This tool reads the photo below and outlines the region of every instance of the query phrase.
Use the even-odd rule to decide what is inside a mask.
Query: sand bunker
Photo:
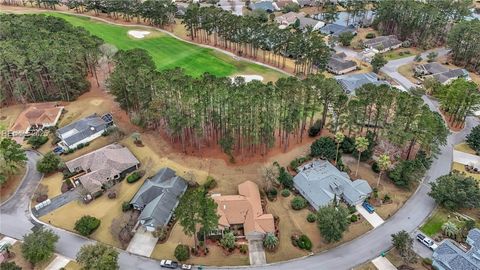
[[[129,33],[128,34],[133,37],[139,39],[141,39],[150,34],[152,32],[147,31],[131,30],[127,32]]]
[[[245,82],[250,82],[254,80],[263,81],[263,76],[257,75],[236,75],[231,77],[232,81],[237,77],[243,77],[245,80]]]

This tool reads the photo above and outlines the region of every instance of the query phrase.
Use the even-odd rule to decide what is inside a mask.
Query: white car
[[[192,269],[192,265],[186,264],[182,264],[181,267],[181,269],[186,270],[191,270]]]
[[[417,240],[419,241],[426,246],[432,250],[435,250],[438,246],[432,239],[422,234],[417,234]]]

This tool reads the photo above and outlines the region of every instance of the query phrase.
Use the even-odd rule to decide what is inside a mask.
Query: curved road
[[[401,230],[412,232],[423,223],[435,208],[435,203],[428,195],[430,188],[428,184],[440,176],[448,173],[451,167],[453,146],[462,141],[472,128],[478,124],[478,119],[469,116],[464,130],[449,135],[447,145],[441,148],[441,152],[433,163],[425,178],[418,180],[422,182],[417,190],[399,211],[382,225],[360,237],[333,249],[306,258],[258,267],[254,269],[282,270],[301,269],[305,270],[334,269],[349,269],[378,256],[383,251],[388,250],[391,246],[390,235]],[[28,151],[28,170],[19,188],[12,198],[0,206],[0,233],[19,239],[29,232],[34,225],[42,225],[31,218],[29,207],[30,198],[43,175],[36,171],[35,165],[39,157],[39,153]],[[59,254],[73,259],[81,246],[93,241],[61,229],[46,225],[55,231],[60,237],[56,247]],[[132,254],[120,249],[119,262],[121,269],[140,269],[145,270],[160,269],[158,261]],[[398,81],[402,81],[403,76],[395,74],[399,64],[405,64],[403,58],[391,64],[386,66],[387,73],[395,73],[392,77]],[[424,96],[424,100],[433,110],[437,110],[437,103]],[[229,269],[229,267],[221,267],[215,269]],[[243,267],[247,269],[253,267]]]

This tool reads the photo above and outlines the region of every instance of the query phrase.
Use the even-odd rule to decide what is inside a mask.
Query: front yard
[[[153,175],[161,168],[165,167],[169,167],[177,171],[177,173],[187,179],[195,179],[202,183],[206,178],[207,173],[203,171],[193,170],[189,168],[165,158],[161,158],[147,145],[140,147],[135,146],[132,139],[128,137],[123,140],[120,143],[127,147],[137,158],[141,164],[141,169],[146,170],[146,175],[140,180],[132,184],[128,183],[125,180],[115,185],[114,189],[117,189],[117,198],[109,199],[106,193],[88,204],[78,201],[73,201],[62,207],[55,210],[40,218],[42,221],[67,230],[74,231],[75,222],[85,215],[91,215],[101,220],[101,225],[90,237],[101,242],[121,248],[121,243],[110,233],[110,227],[114,219],[119,218],[122,214],[121,206],[124,201],[130,201],[141,185],[146,177]],[[50,198],[59,194],[61,183],[63,178],[61,173],[55,173],[43,179],[42,184],[48,186],[48,194]],[[98,148],[94,145],[91,145],[78,151],[90,152]],[[101,140],[106,137],[102,137],[94,142]],[[103,146],[101,142],[99,147]],[[76,152],[70,155],[78,154]]]
[[[382,218],[386,220],[402,207],[411,195],[416,188],[417,187],[412,187],[410,190],[397,187],[390,179],[383,174],[380,184],[378,188],[378,198],[383,199],[386,194],[392,199],[390,203],[383,204],[380,206],[375,206],[375,210],[378,215]],[[371,167],[372,166],[365,162],[361,162],[360,164],[357,178],[366,180],[372,188],[376,187],[378,178],[378,174],[372,171]],[[355,173],[357,162],[353,156],[345,155],[343,158],[344,163],[348,166],[353,174]]]

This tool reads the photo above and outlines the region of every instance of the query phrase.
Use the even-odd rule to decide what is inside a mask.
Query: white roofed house
[[[108,113],[102,116],[95,113],[91,115],[70,124],[57,130],[56,135],[61,141],[57,144],[65,150],[74,149],[80,145],[87,143],[99,137],[110,127],[114,125],[112,115]]]
[[[367,181],[360,179],[353,181],[351,181],[347,173],[341,172],[329,162],[325,160],[314,160],[302,166],[297,169],[298,173],[293,179],[295,187],[316,210],[322,207],[327,206],[332,203],[335,199],[344,201],[349,205],[357,205],[361,203],[370,196],[372,190]]]

